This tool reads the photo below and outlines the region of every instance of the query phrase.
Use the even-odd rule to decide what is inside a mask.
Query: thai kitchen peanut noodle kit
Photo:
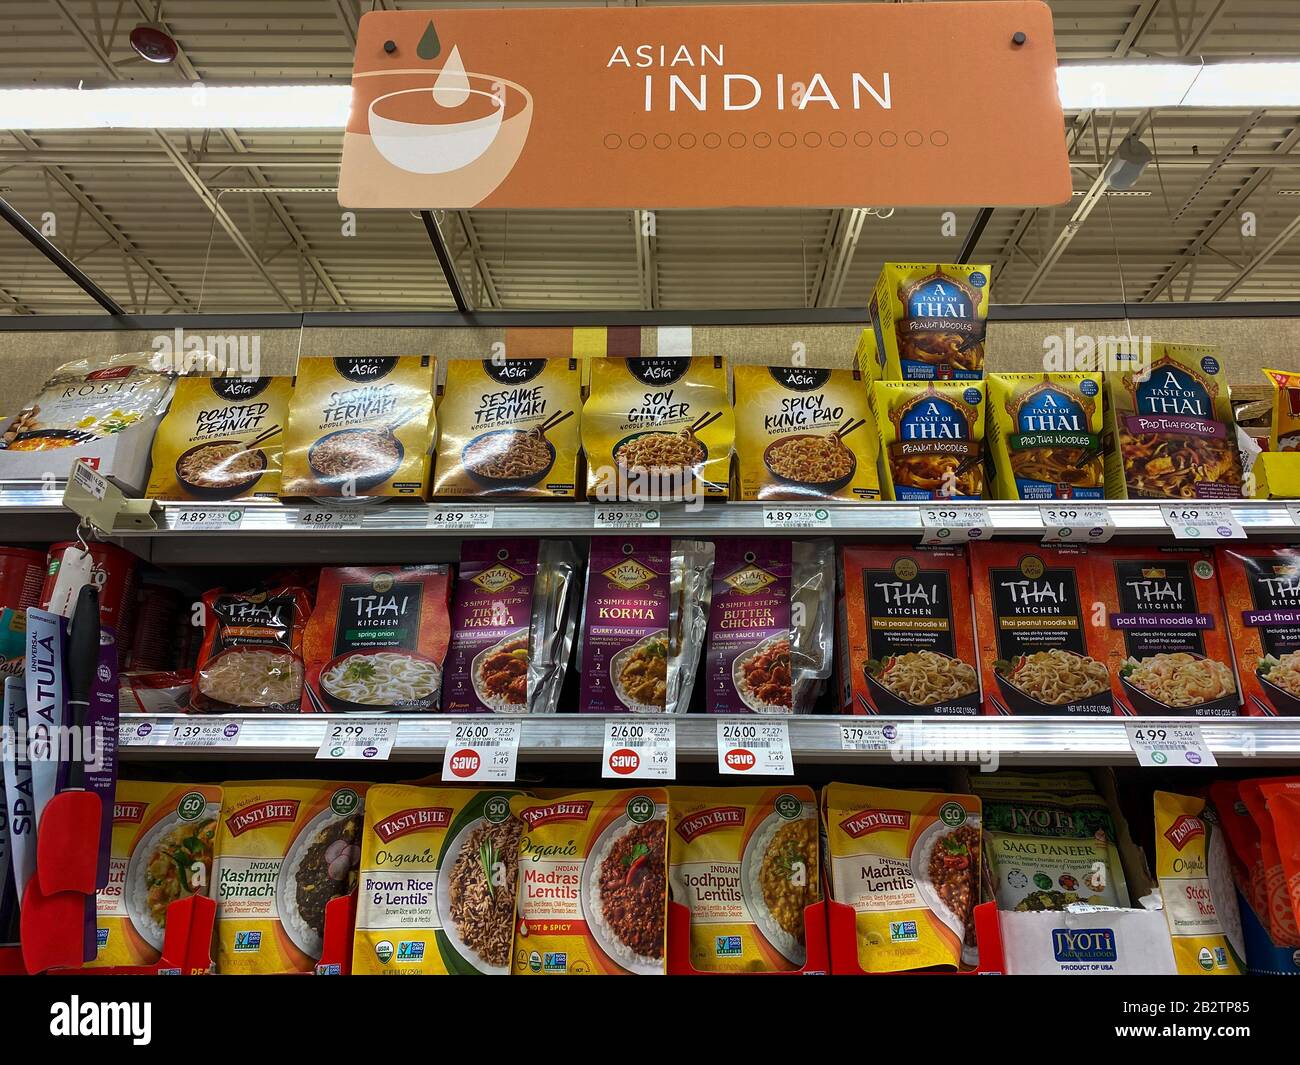
[[[975,612],[978,651],[986,712],[1008,715],[1109,715],[1115,712],[1108,659],[1109,639],[1103,618],[1097,616],[1098,592],[1094,587],[1087,546],[984,541],[969,545],[975,602],[981,606]]]
[[[913,501],[981,498],[984,494],[984,455],[985,395],[983,382],[919,382],[877,381],[872,384],[871,400],[880,436],[881,458],[881,484],[887,499]]]
[[[277,498],[281,485],[281,456],[293,379],[287,377],[189,377],[178,379],[172,403],[153,440],[152,471],[147,493],[151,498],[180,501]]]
[[[706,638],[715,545],[708,542],[639,537],[624,539],[598,537],[591,540],[585,589],[578,665],[581,679],[580,710],[595,713],[686,713],[689,706],[700,655]]]
[[[976,796],[881,789],[832,782],[821,790],[822,826],[830,868],[831,899],[854,908],[858,965],[866,972],[889,972],[944,966],[974,965],[978,959],[972,912],[980,894],[980,801]]]
[[[1098,373],[989,374],[986,382],[988,403],[986,432],[995,474],[993,487],[996,498],[1029,500],[1100,499],[1104,497],[1101,377]]]
[[[439,497],[507,496],[514,497],[573,498],[577,491],[581,386],[579,362],[572,358],[457,360],[448,362],[446,380],[438,407],[439,438],[432,494]]]
[[[1240,544],[1216,548],[1216,559],[1246,713],[1265,716],[1300,716],[1300,548],[1267,544]]]
[[[243,781],[224,784],[214,877],[214,894],[217,901],[217,969],[221,974],[276,974],[312,971],[323,950],[326,905],[334,898],[351,892],[357,885],[366,783],[296,781]]]
[[[169,904],[192,896],[209,894],[215,840],[222,799],[222,788],[214,786],[118,780],[113,804],[112,837],[109,883],[96,894],[98,953],[91,966],[138,966],[155,964],[161,957]]]
[[[551,798],[512,798],[510,810],[526,824],[519,842],[519,894],[512,974],[519,975],[662,974],[665,970],[668,793],[660,788],[574,792]]]
[[[454,596],[442,705],[447,712],[555,713],[576,633],[580,601],[578,559],[571,543],[549,540],[476,540],[463,543]]]
[[[1106,601],[1106,630],[1112,641],[1111,663],[1117,708],[1125,714],[1156,716],[1234,716],[1240,713],[1240,700],[1213,554],[1206,549],[1108,545],[1089,549],[1097,593]]]
[[[708,608],[705,698],[708,712],[784,714],[809,712],[833,668],[834,585],[833,572],[834,547],[831,540],[797,541],[726,539],[716,543],[712,598]]]
[[[881,373],[885,380],[979,380],[983,375],[987,315],[991,289],[988,265],[885,263],[868,306]]]
[[[687,907],[690,917],[690,964],[695,970],[717,972],[791,971],[802,969],[807,959],[805,908],[821,899],[818,865],[819,839],[815,793],[808,787],[791,785],[777,788],[674,787],[670,789],[669,880],[672,901]]]
[[[352,969],[358,975],[508,974],[512,955],[518,873],[518,842],[523,823],[511,814],[510,800],[524,793],[512,790],[376,785],[367,791]]]
[[[282,494],[286,496],[340,497],[375,496],[423,498],[429,479],[431,441],[435,435],[434,400],[435,360],[429,356],[344,358],[312,357],[299,359],[283,459]]]
[[[450,628],[449,614],[450,572],[445,564],[383,567],[330,568],[322,569],[315,609],[308,624],[304,641],[307,709],[318,712],[369,713],[392,711],[430,711],[438,709]]]
[[[966,553],[961,547],[843,545],[840,550],[842,600],[840,630],[841,677],[852,713],[893,716],[936,715],[978,715],[981,709]]]
[[[726,361],[720,357],[597,357],[591,361],[589,394],[583,407],[581,431],[587,466],[587,495],[598,500],[728,497],[735,428]]]
[[[789,367],[737,365],[733,369],[736,400],[736,448],[740,499],[755,500],[880,499],[877,432],[862,377],[857,371]]]
[[[1116,356],[1122,369],[1105,374],[1105,477],[1107,498],[1208,499],[1239,498],[1242,493],[1242,470],[1227,382],[1215,347],[1154,343],[1140,353],[1122,352]]]

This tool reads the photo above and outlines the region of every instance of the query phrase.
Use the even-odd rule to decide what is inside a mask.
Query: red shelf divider
[[[973,912],[977,943],[979,948],[979,962],[976,968],[965,970],[939,970],[907,971],[885,974],[867,974],[858,964],[856,914],[852,906],[827,899],[826,905],[829,924],[830,972],[835,975],[847,975],[958,976],[1002,974],[1005,970],[1004,954],[1000,932],[1000,923],[995,901],[977,905]]]

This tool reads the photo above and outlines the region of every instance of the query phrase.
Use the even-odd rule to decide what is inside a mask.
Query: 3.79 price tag
[[[995,532],[988,507],[964,505],[949,506],[924,506],[920,508],[923,529],[922,544],[942,544],[991,539]]]
[[[794,770],[789,740],[789,726],[786,720],[767,721],[757,720],[718,720],[717,728],[718,769],[721,774],[753,776],[766,775],[793,775]]]
[[[670,718],[653,720],[607,720],[605,724],[602,760],[602,778],[671,780],[675,777],[676,759],[676,722]]]
[[[1205,744],[1199,724],[1182,725],[1148,724],[1125,722],[1130,745],[1142,766],[1169,767],[1187,766],[1200,767],[1217,765],[1215,757]]]
[[[316,755],[317,760],[352,760],[385,761],[389,758],[399,727],[397,722],[389,720],[348,720],[329,724]]]
[[[509,783],[515,780],[522,723],[517,720],[498,719],[458,721],[453,723],[444,756],[442,774],[443,782],[485,781],[492,783]]]

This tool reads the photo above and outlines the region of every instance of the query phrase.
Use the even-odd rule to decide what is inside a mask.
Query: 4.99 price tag
[[[454,721],[444,755],[442,777],[443,782],[485,781],[492,783],[507,783],[515,781],[521,724],[518,720],[490,720]]]
[[[671,780],[675,777],[676,761],[676,722],[668,718],[650,721],[634,720],[607,720],[604,729],[604,744],[602,758],[602,778]]]
[[[1184,725],[1148,724],[1125,722],[1129,743],[1140,765],[1159,767],[1197,766],[1218,766],[1215,757],[1205,744],[1199,725],[1193,724]]]
[[[794,770],[789,740],[789,726],[787,721],[738,721],[718,720],[717,728],[718,769],[721,774],[753,776],[768,775],[793,775]]]

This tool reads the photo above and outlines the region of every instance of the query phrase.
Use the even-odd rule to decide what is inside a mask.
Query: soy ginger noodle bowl
[[[680,433],[651,432],[623,443],[615,451],[616,460],[630,471],[681,471],[698,465],[704,458],[704,450],[696,438],[684,430]]]
[[[874,677],[878,683],[913,705],[926,706],[956,699],[972,694],[977,690],[977,676],[973,667],[956,659],[927,650],[901,654],[887,661]]]
[[[1128,658],[1124,665],[1126,678],[1133,685],[1163,704],[1173,707],[1189,707],[1236,694],[1235,679],[1232,670],[1224,663],[1206,658],[1200,658],[1185,652],[1161,653],[1139,660]]]
[[[1052,705],[1059,705],[1077,701],[1102,693],[1110,688],[1110,675],[1105,664],[1094,659],[1056,648],[1019,657],[1005,677],[1008,681],[1025,694],[1040,702]]]

